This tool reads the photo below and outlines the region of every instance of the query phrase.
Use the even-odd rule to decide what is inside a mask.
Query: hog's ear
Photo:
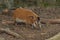
[[[30,19],[34,19],[34,16],[29,16]]]

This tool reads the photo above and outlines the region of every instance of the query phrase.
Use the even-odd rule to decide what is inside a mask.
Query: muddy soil
[[[4,16],[0,15],[0,28],[8,28],[13,31],[21,35],[24,39],[20,38],[17,38],[8,34],[4,33],[0,33],[0,39],[3,40],[45,40],[55,35],[60,32],[60,24],[42,24],[42,26],[40,30],[36,29],[32,29],[31,26],[19,25],[7,24],[5,25],[1,23],[3,19],[4,20],[12,20],[12,17]],[[53,19],[60,18],[60,8],[48,7],[46,8],[32,8],[34,12],[37,12],[35,13],[39,14],[40,17],[46,19]]]

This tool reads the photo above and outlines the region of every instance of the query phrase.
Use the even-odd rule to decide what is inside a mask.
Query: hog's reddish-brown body
[[[36,14],[31,10],[23,8],[17,8],[13,13],[13,17],[15,20],[16,21],[25,22],[26,24],[30,24],[36,27],[39,23],[40,25],[40,20],[38,15]]]
[[[30,10],[22,8],[18,8],[14,11],[13,16],[13,18],[16,18],[14,19],[18,18],[26,21],[26,23],[33,24],[36,20],[37,22],[37,19],[39,16]]]

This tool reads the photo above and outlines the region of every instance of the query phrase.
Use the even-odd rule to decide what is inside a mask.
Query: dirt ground
[[[60,24],[42,24],[42,26],[40,30],[36,29],[32,29],[31,26],[19,25],[16,26],[12,24],[3,25],[1,22],[3,20],[12,20],[12,18],[7,16],[4,16],[0,15],[0,28],[8,28],[13,31],[21,35],[24,39],[20,38],[17,38],[6,33],[0,33],[0,39],[3,40],[45,40],[55,35],[60,32]],[[48,19],[53,19],[60,18],[60,8],[48,7],[46,8],[34,8],[33,11],[40,15],[41,18]]]

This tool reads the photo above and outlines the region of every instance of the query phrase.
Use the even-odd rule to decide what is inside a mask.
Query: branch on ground
[[[17,33],[12,31],[8,28],[0,28],[0,32],[4,32],[10,35],[15,37],[24,39],[24,37],[23,37]]]

